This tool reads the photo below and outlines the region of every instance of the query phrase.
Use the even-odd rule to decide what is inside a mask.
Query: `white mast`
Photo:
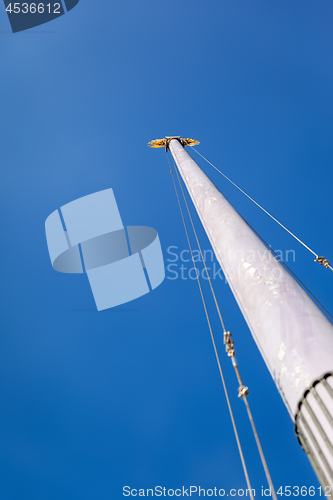
[[[167,138],[164,143],[169,148],[190,195],[218,260],[259,349],[293,420],[299,440],[323,486],[333,485],[333,325],[281,264],[277,261],[244,220],[229,203],[186,151],[183,145],[191,144],[186,140],[175,138]]]

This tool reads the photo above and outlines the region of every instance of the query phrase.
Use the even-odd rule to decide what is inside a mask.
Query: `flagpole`
[[[255,341],[294,422],[298,438],[323,486],[333,485],[333,325],[283,266],[277,260],[186,151],[184,145],[189,139],[176,138],[166,138],[165,147],[170,150],[218,260]]]

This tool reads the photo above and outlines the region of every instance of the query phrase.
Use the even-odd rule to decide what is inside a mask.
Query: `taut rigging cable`
[[[331,313],[322,303],[311,291],[303,282],[291,269],[281,258],[277,253],[262,237],[250,224],[244,217],[239,214],[243,219],[245,222],[259,238],[267,248],[275,257],[294,277],[300,284],[312,297],[326,312],[332,319],[333,317]]]
[[[191,223],[192,227],[203,262],[215,304],[224,334],[224,341],[228,355],[231,359],[240,385],[239,390],[239,397],[244,401],[249,419],[256,442],[264,470],[266,477],[272,493],[272,498],[277,499],[272,481],[264,455],[247,398],[248,393],[247,389],[242,382],[235,356],[235,352],[233,348],[233,341],[230,341],[231,333],[227,332],[225,326],[215,293],[206,264],[201,247],[193,221],[180,180],[177,168],[173,159],[173,161],[179,184]],[[196,266],[185,220],[172,170],[170,164],[169,157],[167,156],[171,175],[182,219],[191,255],[195,270],[200,293],[204,308],[217,362],[224,390],[233,427],[246,481],[249,489],[251,497],[253,500],[252,491],[245,461],[240,442],[237,429],[232,410],[228,393],[217,350],[214,336],[202,288],[198,271]],[[231,345],[232,349],[228,349]],[[226,339],[230,340],[227,343]]]
[[[247,397],[249,393],[248,391],[248,387],[244,386],[241,378],[237,361],[235,355],[234,343],[231,339],[231,333],[226,330],[225,326],[215,293],[206,264],[200,243],[184,192],[181,182],[177,167],[173,158],[173,161],[179,184],[191,223],[192,227],[200,253],[204,266],[214,300],[216,308],[222,327],[224,335],[224,342],[226,346],[226,351],[232,362],[239,384],[239,392],[238,396],[244,401],[251,426],[266,477],[268,483],[271,489],[272,497],[277,500],[276,494],[265,457],[254,421]]]
[[[224,337],[224,342],[226,346],[226,351],[232,362],[239,384],[238,396],[244,401],[249,420],[251,425],[253,434],[255,439],[266,478],[271,490],[272,496],[275,500],[277,499],[272,479],[270,475],[265,456],[263,451],[247,397],[248,395],[248,388],[243,383],[240,374],[235,354],[234,343],[231,339],[231,333],[227,331],[222,316],[221,312],[215,293],[214,289],[204,257],[199,240],[183,188],[174,158],[172,158],[178,181],[180,187],[191,224],[204,266],[211,291],[213,296],[216,309],[222,326]],[[182,212],[177,190],[174,180],[172,171],[172,178],[176,192],[178,203]],[[186,224],[184,218],[183,219],[184,226],[187,233]],[[191,249],[192,260],[195,266],[193,258],[192,250]],[[198,272],[197,274],[197,279],[199,280]]]
[[[219,370],[220,375],[226,398],[229,412],[233,428],[242,465],[247,485],[250,492],[251,500],[254,500],[252,489],[248,473],[246,464],[239,437],[233,413],[231,406],[230,401],[219,357],[217,350],[214,336],[206,304],[203,293],[199,275],[195,262],[186,224],[179,197],[176,185],[174,180],[173,173],[170,164],[168,156],[168,159],[170,170],[171,175],[176,195],[181,215],[186,236],[193,262],[196,273],[197,281],[199,287],[201,298],[205,312],[207,322]]]
[[[310,252],[316,257],[315,262],[318,262],[326,268],[333,270],[328,260],[324,257],[320,256],[309,247],[293,233],[288,229],[258,203],[235,183],[213,164],[198,151],[192,146],[192,149],[200,156],[218,172],[251,201],[257,206],[272,219],[286,231],[302,245]]]

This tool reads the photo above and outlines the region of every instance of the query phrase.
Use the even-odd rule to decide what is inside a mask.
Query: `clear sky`
[[[224,488],[246,488],[197,285],[192,279],[167,279],[155,291],[135,301],[98,314],[86,277],[57,274],[50,265],[43,224],[50,212],[79,197],[112,187],[125,225],[148,225],[158,230],[167,266],[170,246],[176,246],[178,254],[187,247],[164,151],[147,149],[147,141],[167,135],[180,135],[201,140],[198,150],[238,183],[318,253],[333,260],[332,212],[333,50],[332,0],[212,0],[95,2],[82,0],[70,13],[42,27],[12,35],[4,6],[0,5],[1,172],[2,254],[0,364],[0,500],[60,500],[122,499],[122,486],[138,488],[197,486]],[[294,435],[293,425],[226,284],[217,278],[214,283],[228,328],[234,333],[241,372],[251,394],[249,398],[275,486],[320,486]],[[332,311],[332,273],[313,263],[313,257],[205,164],[199,162],[224,194],[275,249],[295,250],[296,260],[289,265]],[[265,480],[242,402],[237,399],[237,384],[219,336],[218,319],[213,317],[219,347],[253,487],[259,492]],[[205,249],[210,248],[201,229]]]

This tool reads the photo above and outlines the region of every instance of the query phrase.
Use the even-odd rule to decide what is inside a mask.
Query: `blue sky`
[[[332,1],[287,0],[150,2],[91,2],[81,0],[77,7],[57,21],[13,36],[4,8],[0,5],[1,117],[1,158],[2,262],[0,360],[0,494],[1,500],[121,499],[123,485],[138,488],[195,486],[226,488],[246,488],[196,282],[189,280],[166,280],[156,291],[123,306],[97,313],[86,277],[57,274],[50,265],[44,233],[44,220],[53,210],[79,197],[112,187],[125,225],[150,225],[158,230],[166,260],[168,246],[187,247],[164,151],[147,149],[150,139],[177,134],[201,140],[199,150],[320,254],[333,260],[331,223],[333,98],[332,31]],[[293,425],[230,292],[221,279],[214,282],[227,326],[235,336],[239,365],[251,392],[250,401],[275,486],[320,485],[294,436]],[[275,249],[294,249],[297,256],[292,268],[332,311],[332,274],[315,263],[310,255],[204,163],[199,162],[224,194]],[[265,481],[242,403],[236,398],[237,384],[219,336],[218,342],[253,486],[259,491]],[[209,247],[203,231],[199,230],[205,249]],[[218,318],[212,320],[218,335]]]

